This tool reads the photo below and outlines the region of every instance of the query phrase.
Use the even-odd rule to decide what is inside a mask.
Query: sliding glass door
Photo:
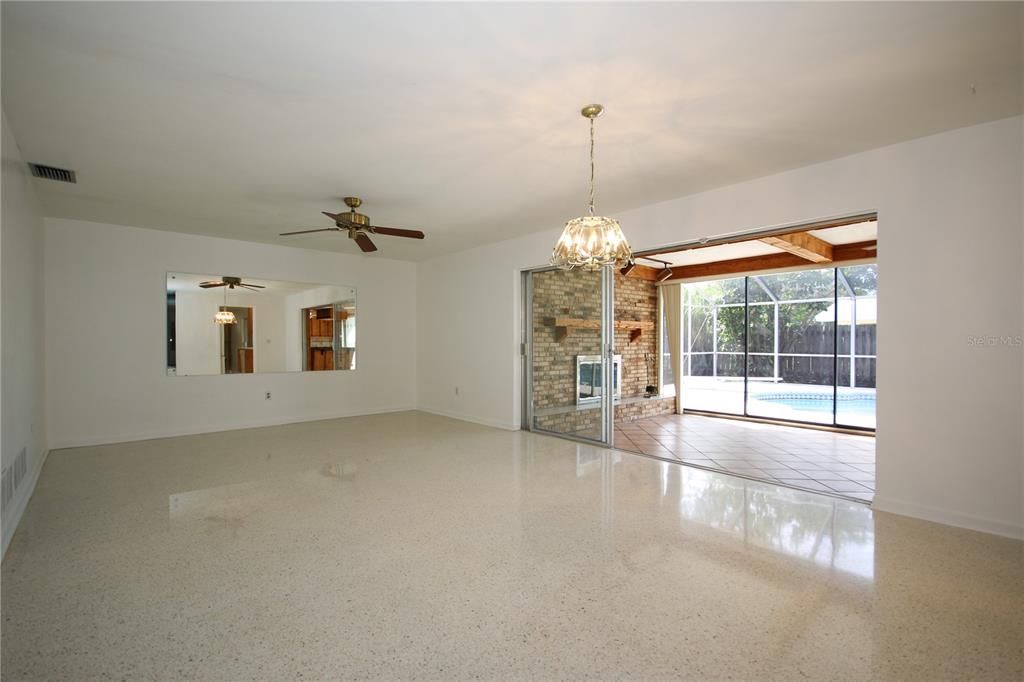
[[[611,444],[613,399],[621,387],[621,364],[611,351],[613,341],[611,311],[613,279],[609,267],[599,271],[544,269],[524,273],[524,360],[526,372],[524,409],[526,426],[531,430],[547,432],[605,444]]]
[[[682,300],[681,333],[683,337],[683,384],[682,407],[687,408],[742,415],[744,410],[744,360],[747,343],[745,325],[745,280],[741,277],[682,285]]]
[[[748,277],[748,333],[752,341],[747,360],[747,390],[746,409],[748,415],[832,425],[834,414],[835,347],[835,320],[830,311],[835,301],[835,268],[828,268]]]
[[[871,429],[875,427],[875,399],[877,264],[866,264],[836,268],[822,268],[682,284],[682,406],[686,409]]]
[[[836,420],[838,424],[874,429],[876,424],[875,409],[877,349],[877,267],[873,264],[842,267],[837,269],[837,279],[839,294],[837,302],[838,356],[837,369]]]

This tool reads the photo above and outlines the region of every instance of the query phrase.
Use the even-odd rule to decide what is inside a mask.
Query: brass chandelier
[[[590,104],[581,109],[581,115],[590,121],[590,181],[589,210],[587,215],[569,220],[553,250],[550,264],[565,269],[597,270],[607,265],[618,265],[630,261],[632,252],[618,222],[611,218],[595,215],[594,204],[594,180],[595,176],[594,141],[595,119],[605,111],[601,104]]]

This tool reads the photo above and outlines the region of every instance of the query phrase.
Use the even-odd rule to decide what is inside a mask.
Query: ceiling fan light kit
[[[590,190],[588,214],[568,221],[552,253],[551,264],[564,269],[597,270],[607,265],[615,265],[629,262],[632,257],[632,252],[618,222],[612,218],[595,215],[594,204],[594,183],[595,173],[594,150],[594,120],[603,113],[604,109],[599,103],[584,106],[580,114],[590,121]]]
[[[424,239],[426,235],[421,231],[371,225],[370,218],[356,210],[362,205],[362,200],[357,197],[344,197],[343,202],[351,209],[346,213],[332,213],[325,211],[321,212],[336,223],[334,227],[280,233],[280,236],[288,236],[332,231],[347,232],[348,237],[356,242],[360,249],[365,253],[377,251],[377,247],[368,235],[373,234],[419,239]]]

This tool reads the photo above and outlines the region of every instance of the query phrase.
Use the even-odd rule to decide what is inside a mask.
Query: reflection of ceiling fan
[[[327,228],[280,233],[285,236],[331,231],[346,231],[349,238],[354,240],[363,252],[372,252],[378,250],[367,234],[375,234],[420,239],[424,239],[425,235],[422,231],[376,226],[371,226],[369,217],[356,211],[363,202],[357,197],[344,197],[344,203],[351,209],[349,213],[341,213],[335,214],[324,211],[323,214],[334,220],[336,226]]]
[[[266,288],[265,286],[242,282],[241,277],[223,276],[220,281],[209,281],[200,283],[198,286],[205,289],[221,287],[227,287],[231,289],[238,287],[254,290]]]

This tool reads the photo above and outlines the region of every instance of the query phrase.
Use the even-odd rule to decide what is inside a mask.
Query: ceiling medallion
[[[601,104],[590,104],[581,109],[581,115],[590,121],[590,189],[588,214],[568,221],[560,238],[553,249],[551,264],[566,269],[597,270],[607,265],[615,265],[628,262],[633,254],[617,220],[594,214],[594,183],[595,173],[594,150],[594,133],[595,119],[605,111]]]

